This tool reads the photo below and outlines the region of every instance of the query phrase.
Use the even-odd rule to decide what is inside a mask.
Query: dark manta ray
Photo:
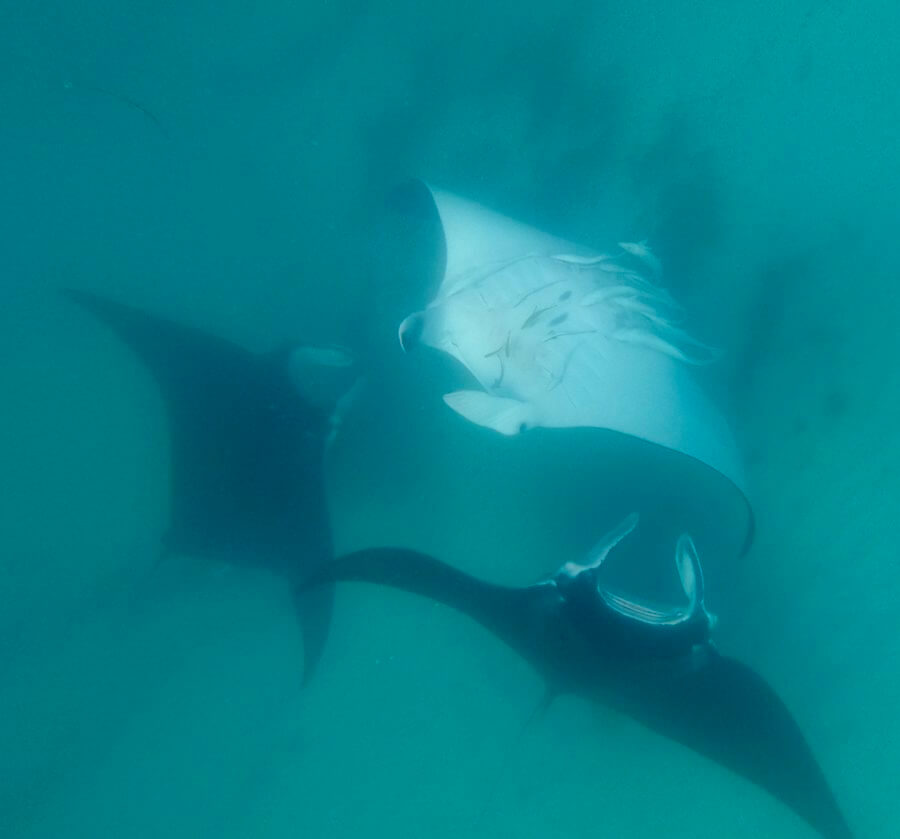
[[[255,354],[225,340],[85,292],[66,290],[65,294],[98,317],[133,350],[158,383],[167,412],[171,443],[170,474],[172,519],[163,543],[163,552],[207,556],[265,568],[287,579],[294,592],[304,641],[304,682],[311,677],[320,656],[331,620],[333,587],[301,593],[299,581],[333,557],[332,540],[324,477],[324,454],[335,428],[339,407],[349,393],[355,374],[348,353],[335,349],[293,345],[265,354]]]
[[[496,585],[472,577],[432,557],[411,550],[394,548],[367,549],[343,556],[320,568],[306,584],[311,587],[336,581],[363,581],[390,586],[437,600],[470,616],[529,661],[547,682],[548,700],[559,693],[577,693],[613,708],[740,775],[781,800],[827,839],[847,839],[852,836],[823,774],[794,718],[769,685],[749,667],[718,653],[708,640],[713,621],[704,608],[702,571],[692,542],[686,534],[679,541],[675,560],[689,604],[686,608],[662,609],[601,588],[597,581],[598,568],[609,551],[634,528],[638,519],[633,515],[597,547],[586,565],[567,563],[553,578],[521,589]]]

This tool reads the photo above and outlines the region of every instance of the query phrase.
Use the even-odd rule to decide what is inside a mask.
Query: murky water
[[[330,454],[329,481],[338,549],[388,543],[415,546],[486,578],[524,585],[598,537],[593,511],[603,470],[571,447],[507,442],[464,425],[438,399],[457,372],[430,355],[403,357],[396,343],[396,324],[430,296],[404,265],[406,240],[384,231],[382,202],[390,187],[411,175],[422,176],[555,233],[594,246],[647,237],[663,261],[670,290],[688,307],[694,331],[724,351],[711,388],[735,424],[759,528],[751,554],[710,581],[719,648],[761,671],[795,711],[857,836],[890,837],[897,834],[896,767],[900,753],[896,530],[900,493],[897,218],[900,14],[892,3],[651,3],[322,3],[111,5],[30,3],[0,12],[4,269],[0,279],[2,608],[0,612],[0,825],[7,836],[651,836],[812,836],[809,827],[761,791],[621,717],[566,696],[514,745],[543,688],[529,667],[481,629],[440,606],[391,591],[355,586],[340,589],[329,647],[313,685],[299,690],[301,646],[288,594],[266,576],[188,557],[154,568],[168,507],[168,437],[158,390],[122,345],[56,294],[61,286],[92,289],[264,351],[290,338],[348,344],[365,360],[367,385]]]

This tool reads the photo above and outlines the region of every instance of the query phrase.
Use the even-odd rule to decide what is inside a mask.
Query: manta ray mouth
[[[665,650],[667,655],[690,651],[695,645],[708,643],[715,619],[707,612],[704,601],[704,580],[702,568],[693,540],[688,533],[683,533],[677,541],[675,553],[675,564],[687,602],[683,605],[660,605],[604,588],[597,579],[601,568],[614,548],[631,534],[638,526],[639,516],[634,512],[600,540],[582,563],[570,562],[563,566],[553,579],[563,592],[563,597],[582,604],[581,609],[590,600],[594,604],[590,608],[602,623],[612,622],[623,629],[629,645],[639,648]]]
[[[676,628],[692,620],[692,616],[687,608],[676,606],[666,607],[625,597],[620,594],[598,587],[598,592],[607,607],[627,619],[652,627],[656,627],[663,631],[670,628]]]
[[[662,607],[648,602],[626,597],[598,586],[596,591],[608,608],[626,619],[663,632],[681,632],[686,630],[694,643],[707,641],[715,620],[706,609],[704,601],[705,586],[702,568],[694,543],[689,534],[683,533],[676,544],[675,562],[684,593],[689,602],[684,606]]]

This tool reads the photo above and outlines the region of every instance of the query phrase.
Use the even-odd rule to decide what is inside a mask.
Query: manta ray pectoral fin
[[[532,409],[529,404],[516,400],[495,396],[477,391],[457,391],[444,395],[444,402],[453,410],[469,421],[508,436],[515,435],[528,428],[532,423]]]
[[[705,664],[671,681],[660,690],[657,708],[648,718],[640,710],[634,715],[659,732],[685,745],[766,790],[803,818],[826,839],[851,839],[852,834],[823,773],[796,720],[780,698],[762,677],[745,665],[709,650]]]
[[[534,615],[553,595],[540,587],[513,588],[485,582],[433,557],[411,549],[386,547],[366,549],[343,555],[321,565],[300,585],[300,592],[337,582],[364,582],[395,588],[436,601],[467,615],[527,658],[534,648]]]
[[[233,564],[261,566],[293,581],[310,569],[313,560],[331,557],[330,529],[322,461],[327,441],[328,415],[354,375],[352,355],[338,348],[288,345],[262,355],[206,332],[88,292],[64,289],[62,293],[104,323],[137,357],[158,386],[168,421],[170,440],[170,518],[164,553],[188,554]],[[296,596],[305,652],[305,678],[307,682],[321,654],[330,622],[332,594],[331,588]]]

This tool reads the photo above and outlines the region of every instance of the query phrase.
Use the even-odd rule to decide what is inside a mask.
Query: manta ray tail
[[[319,664],[325,645],[333,611],[334,587],[327,585],[311,590],[294,589],[294,598],[299,623],[301,627],[304,651],[303,686],[308,685]]]
[[[488,790],[485,801],[479,814],[477,824],[481,823],[487,814],[495,797],[501,779],[508,774],[514,758],[521,746],[526,736],[532,729],[546,714],[558,694],[552,688],[547,688],[543,696],[535,706],[520,728],[516,736],[507,751],[500,769],[496,775]]]

